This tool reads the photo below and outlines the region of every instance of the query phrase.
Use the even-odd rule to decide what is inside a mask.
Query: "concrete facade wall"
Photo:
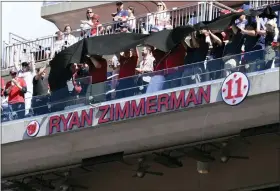
[[[163,172],[165,176],[159,176],[147,175],[142,179],[130,177],[135,173],[132,170],[137,168],[136,165],[131,166],[127,166],[123,164],[110,164],[95,166],[93,172],[82,175],[77,174],[73,180],[78,184],[87,186],[96,191],[109,191],[113,190],[132,191],[218,191],[235,191],[254,186],[254,187],[274,183],[280,183],[280,137],[277,135],[266,136],[256,137],[249,139],[250,145],[235,142],[231,148],[234,155],[245,156],[249,156],[249,160],[231,159],[226,163],[222,163],[218,160],[210,164],[210,170],[209,174],[201,174],[197,173],[196,165],[196,161],[186,157],[182,159],[184,166],[181,168],[167,168],[153,162],[148,162],[151,171]],[[214,155],[217,159],[219,154],[217,151]]]
[[[222,102],[214,103],[215,99],[220,98],[212,92],[211,103],[202,106],[179,111],[175,111],[134,119],[106,124],[97,126],[99,128],[87,128],[74,131],[58,133],[51,136],[46,136],[47,127],[41,127],[41,131],[40,138],[34,138],[26,137],[26,122],[22,121],[20,124],[15,122],[5,124],[2,128],[2,170],[3,176],[8,176],[20,173],[25,173],[79,163],[82,158],[92,157],[117,152],[124,151],[126,154],[145,151],[145,150],[190,143],[239,133],[241,129],[279,122],[279,84],[270,82],[279,80],[279,70],[268,73],[261,73],[252,77],[256,79],[253,84],[248,98],[241,104],[234,107],[226,105]],[[218,81],[217,92],[222,85]]]

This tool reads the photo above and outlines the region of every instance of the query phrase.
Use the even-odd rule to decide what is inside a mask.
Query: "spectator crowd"
[[[91,103],[97,103],[108,100],[123,98],[136,95],[155,92],[161,90],[213,80],[224,78],[231,73],[237,71],[249,73],[265,70],[275,67],[279,67],[279,62],[277,58],[279,53],[279,29],[276,23],[276,19],[241,16],[229,28],[224,31],[201,30],[193,32],[171,51],[166,53],[152,46],[143,46],[140,55],[139,46],[117,54],[108,60],[99,55],[88,56],[84,63],[72,63],[69,69],[73,76],[67,87],[55,92],[49,91],[46,67],[35,69],[34,52],[27,61],[15,61],[15,68],[10,71],[11,79],[5,84],[1,78],[1,95],[3,99],[2,104],[2,121],[22,118],[34,115],[39,115],[62,110],[66,107],[77,103],[81,100],[87,100]],[[90,27],[90,31],[83,30],[82,37],[96,36],[97,31],[113,32],[137,32],[133,6],[125,10],[122,2],[116,2],[117,12],[112,14],[114,26],[104,27],[99,23],[98,16],[88,9],[86,15],[86,20],[80,21],[83,28]],[[63,33],[58,31],[54,51],[48,53],[52,57],[63,49],[77,42],[75,37],[71,35],[71,26],[66,26]],[[151,24],[148,28],[150,33],[172,28],[169,15],[165,13],[159,17],[151,18]],[[158,2],[158,12],[166,10],[164,2]],[[145,26],[141,32],[145,33]],[[107,71],[109,67],[112,72]]]

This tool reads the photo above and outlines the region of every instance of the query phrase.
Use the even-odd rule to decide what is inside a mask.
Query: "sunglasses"
[[[93,12],[87,12],[87,14],[91,14]]]
[[[159,7],[164,6],[161,4],[156,5]]]

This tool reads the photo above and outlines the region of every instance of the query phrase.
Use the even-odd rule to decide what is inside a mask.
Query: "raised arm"
[[[30,62],[31,68],[30,68],[32,73],[35,73],[36,68],[35,65],[35,61],[34,54],[35,53],[31,52],[31,61]]]
[[[273,42],[277,42],[279,34],[279,30],[276,26],[275,28],[275,35],[273,41]]]
[[[40,68],[38,73],[36,74],[34,78],[35,78],[35,80],[41,79],[40,78],[46,68],[45,66],[41,68]]]
[[[214,34],[209,30],[209,33],[215,43],[216,43],[220,46],[222,46],[222,42],[223,43],[221,39]]]
[[[17,56],[17,50],[15,47],[13,54],[13,58],[14,66],[18,73],[20,70],[20,68],[19,63],[20,65],[18,57],[20,56]]]
[[[261,30],[260,28],[260,24],[261,26],[259,16],[256,16],[256,20],[257,26],[256,33],[260,35],[266,35],[266,30]]]

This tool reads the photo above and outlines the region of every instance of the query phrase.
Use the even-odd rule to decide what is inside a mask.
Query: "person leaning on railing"
[[[94,15],[94,14],[91,8],[88,8],[86,14],[86,20],[81,20],[81,24],[82,23],[80,26],[82,30],[81,35],[81,36],[86,38],[91,36],[90,31],[90,29],[93,25],[92,18]]]
[[[138,73],[139,74],[137,82],[138,86],[140,86],[140,91],[141,93],[145,93],[147,88],[147,85],[150,83],[151,79],[151,75],[148,74],[154,71],[154,63],[155,59],[152,53],[153,51],[153,47],[147,45],[143,47],[142,52],[142,59],[143,59],[135,69],[136,73]]]
[[[128,14],[128,17],[127,22],[129,26],[129,31],[132,32],[140,33],[140,31],[137,31],[136,26],[136,19],[134,15],[135,10],[134,7],[130,6],[129,6],[127,10]]]
[[[97,36],[99,32],[100,33],[103,33],[104,29],[104,27],[102,27],[102,23],[101,25],[99,21],[99,16],[97,14],[93,14],[95,15],[92,17],[92,24],[90,32],[90,36]]]
[[[83,20],[81,21],[82,23],[80,26],[82,30],[81,35],[82,37],[87,38],[93,36],[97,36],[98,34],[96,33],[102,33],[104,29],[100,23],[99,20],[99,15],[93,13],[92,10],[93,9],[88,9],[87,14],[87,20]]]
[[[148,27],[149,25],[149,31],[154,27],[159,29],[159,31],[166,29],[172,29],[172,26],[170,24],[170,15],[167,11],[167,7],[165,3],[163,2],[158,2],[157,5],[157,12],[153,13],[150,17],[149,15]]]
[[[63,48],[66,48],[76,43],[77,41],[77,39],[71,34],[72,30],[71,26],[70,25],[66,25],[64,29],[64,39],[63,37],[64,43]]]
[[[64,39],[64,34],[60,31],[58,31],[54,34],[56,35],[55,38],[54,46],[52,50],[51,51],[50,55],[50,59],[54,58],[55,55],[61,51],[65,43],[66,42],[62,39]],[[49,55],[49,52],[48,53]]]
[[[127,22],[128,16],[128,11],[124,9],[123,2],[119,1],[117,3],[116,1],[117,12],[111,14],[113,18],[114,23],[113,27],[113,32],[120,27],[123,23]],[[111,26],[108,26],[107,29],[109,32],[112,28]]]

